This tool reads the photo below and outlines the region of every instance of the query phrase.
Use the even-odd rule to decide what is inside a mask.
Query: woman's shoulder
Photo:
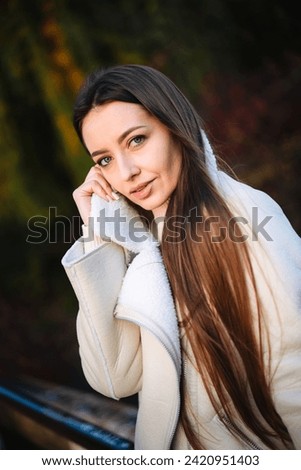
[[[219,176],[220,192],[231,211],[236,222],[247,231],[253,249],[259,245],[273,258],[275,264],[281,263],[283,271],[286,272],[285,266],[289,271],[294,266],[301,270],[301,238],[296,232],[280,206],[276,201],[263,191],[254,188],[246,184],[236,180],[225,173],[220,172]]]
[[[225,198],[228,203],[233,203],[237,206],[244,206],[249,212],[252,207],[257,207],[261,210],[273,214],[283,215],[283,211],[279,204],[271,197],[263,191],[255,188],[250,185],[238,180],[219,170],[218,175],[218,188],[223,197]]]

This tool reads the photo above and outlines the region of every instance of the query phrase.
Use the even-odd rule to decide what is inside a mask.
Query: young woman
[[[77,329],[83,370],[90,385],[101,393],[116,399],[138,393],[139,401],[135,443],[135,449],[301,449],[301,242],[278,205],[267,195],[239,182],[219,169],[199,116],[186,98],[166,76],[150,67],[125,64],[97,72],[88,77],[77,98],[74,114],[75,129],[91,158],[92,167],[82,185],[74,191],[74,198],[83,221],[83,235],[64,256],[63,263],[79,302]]]

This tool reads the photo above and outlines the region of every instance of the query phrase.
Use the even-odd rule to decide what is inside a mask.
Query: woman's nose
[[[134,160],[128,157],[121,157],[119,160],[119,170],[120,176],[123,181],[127,181],[131,180],[134,176],[140,174],[141,170],[138,165],[134,162]]]

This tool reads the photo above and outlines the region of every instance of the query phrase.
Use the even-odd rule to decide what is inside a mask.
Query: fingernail
[[[107,195],[105,196],[108,202],[112,202],[114,200]]]
[[[113,192],[112,193],[111,192],[112,196],[115,200],[119,200],[120,199],[119,195]]]

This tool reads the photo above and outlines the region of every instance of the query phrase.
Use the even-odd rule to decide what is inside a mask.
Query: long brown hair
[[[183,162],[179,182],[170,199],[166,215],[161,246],[162,254],[173,294],[179,308],[181,319],[180,326],[184,327],[192,352],[192,358],[201,377],[213,407],[220,416],[221,406],[224,414],[220,417],[231,433],[237,433],[234,414],[238,415],[245,425],[269,448],[275,449],[280,440],[284,446],[291,447],[291,438],[273,403],[270,387],[269,371],[263,360],[263,314],[246,242],[236,244],[232,237],[227,236],[220,242],[212,242],[213,231],[205,230],[198,222],[201,217],[218,217],[215,227],[217,232],[228,226],[233,214],[209,177],[205,159],[202,137],[200,130],[203,126],[199,116],[187,99],[171,80],[158,71],[146,66],[134,65],[123,65],[94,72],[87,79],[79,93],[74,107],[74,126],[82,142],[82,123],[84,118],[93,107],[112,101],[122,101],[140,104],[167,127],[182,148]],[[181,419],[188,440],[194,449],[203,448],[201,437],[194,432],[191,409],[185,388],[185,380],[181,378]],[[179,231],[174,243],[170,238],[172,220],[172,232]],[[185,219],[185,236],[181,238],[180,227],[182,227]],[[257,300],[251,306],[250,289]],[[136,205],[137,210],[145,217],[145,212]]]

